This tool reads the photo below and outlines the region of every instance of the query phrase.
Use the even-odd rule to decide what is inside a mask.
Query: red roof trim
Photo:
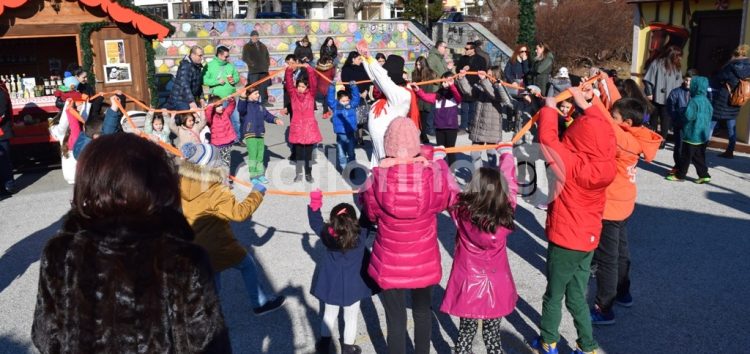
[[[78,2],[91,7],[100,7],[113,20],[118,23],[131,25],[144,36],[154,36],[161,40],[169,35],[170,29],[163,25],[146,16],[139,14],[132,10],[119,4],[116,0],[78,0]],[[3,0],[0,4],[0,14],[1,16],[6,8],[18,8],[25,4],[30,0]]]

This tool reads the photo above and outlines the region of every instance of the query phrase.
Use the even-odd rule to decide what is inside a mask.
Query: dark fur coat
[[[41,353],[230,353],[231,348],[218,297],[215,291],[213,275],[206,252],[199,246],[191,242],[193,234],[184,217],[176,211],[170,211],[148,218],[118,217],[93,221],[85,219],[71,212],[66,216],[61,232],[48,241],[41,258],[39,286],[32,330],[32,340]]]

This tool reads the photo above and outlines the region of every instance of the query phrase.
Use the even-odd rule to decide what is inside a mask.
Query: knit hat
[[[398,117],[392,121],[385,132],[384,141],[384,147],[387,156],[397,158],[411,158],[420,154],[420,132],[414,124],[411,119],[403,117]]]
[[[541,89],[538,86],[534,85],[528,85],[526,88],[528,92],[533,93],[535,91],[541,93]]]
[[[557,77],[560,77],[569,78],[569,73],[567,68],[565,67],[561,67],[558,71]]]
[[[252,32],[251,30],[250,36],[259,36],[259,34],[257,30],[253,30]]]
[[[387,71],[388,75],[395,84],[400,85],[405,85],[406,83],[403,77],[405,61],[404,61],[403,57],[396,55],[389,55],[382,67]]]
[[[203,143],[204,144],[187,143],[181,147],[181,151],[184,157],[187,161],[197,165],[212,167],[220,166],[223,162],[222,162],[218,148],[209,144]]]

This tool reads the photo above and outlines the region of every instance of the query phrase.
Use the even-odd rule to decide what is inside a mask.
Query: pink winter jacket
[[[300,94],[297,90],[293,76],[294,68],[290,67],[286,69],[285,76],[285,87],[291,100],[292,112],[292,117],[289,130],[289,142],[293,144],[298,144],[307,145],[316,144],[322,141],[322,137],[314,114],[315,104],[315,98],[317,91],[317,75],[312,67],[308,66],[306,68],[309,80],[308,90],[304,93]]]
[[[230,98],[227,105],[221,114],[215,113],[214,106],[208,106],[205,113],[207,123],[211,131],[211,144],[215,146],[219,146],[231,144],[238,138],[231,122],[231,116],[236,107],[236,101],[232,98]]]
[[[458,216],[455,210],[450,213],[456,224],[458,233],[454,256],[454,261],[440,310],[454,316],[477,319],[493,319],[503,317],[512,312],[518,298],[515,285],[507,257],[506,238],[513,231],[503,227],[497,227],[494,233],[483,232],[475,227],[470,220]],[[515,162],[512,154],[504,153],[500,158],[500,170],[508,185],[509,202],[514,209],[516,205],[517,183],[515,171]]]
[[[451,197],[458,188],[445,161],[441,160],[437,162],[428,161],[396,164],[390,167],[375,167],[361,197],[361,201],[370,220],[377,223],[378,231],[373,247],[368,272],[374,281],[383,289],[412,289],[421,288],[436,284],[441,280],[441,263],[437,237],[437,221],[436,216],[448,207]]]

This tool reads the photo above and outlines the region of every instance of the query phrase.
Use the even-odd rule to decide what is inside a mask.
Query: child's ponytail
[[[346,250],[354,248],[358,245],[358,236],[360,232],[360,228],[355,209],[351,204],[346,203],[342,203],[335,206],[331,211],[329,222],[324,228],[323,233],[331,237],[341,250]]]

